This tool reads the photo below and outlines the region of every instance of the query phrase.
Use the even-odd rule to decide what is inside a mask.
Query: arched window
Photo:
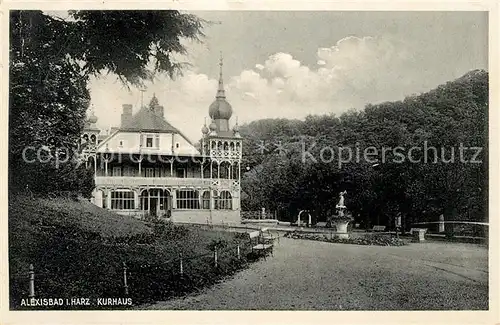
[[[234,162],[236,163],[233,163],[231,171],[231,177],[232,179],[237,180],[239,179],[239,169],[240,167],[238,162]]]
[[[235,150],[235,146],[234,142],[231,142],[230,145],[230,150],[233,151]]]
[[[217,205],[217,209],[226,210],[231,210],[232,208],[232,197],[229,191],[221,191],[217,199],[218,204]]]
[[[226,152],[229,148],[229,145],[227,141],[225,142],[224,143],[224,149]]]
[[[238,141],[236,144],[236,151],[239,152],[240,150],[240,144]]]
[[[190,189],[180,189],[182,190],[177,190],[176,195],[177,193],[177,209],[200,209],[200,204],[198,191],[197,191]]]
[[[89,138],[88,134],[84,134],[83,136],[83,140],[86,142],[90,141],[89,140]]]
[[[96,139],[97,141],[96,135],[91,135],[90,139],[92,144],[94,145],[98,144],[97,143]]]
[[[204,191],[202,197],[202,209],[210,209],[210,191]]]
[[[171,209],[171,199],[169,190],[157,189],[150,189],[148,190],[142,190],[140,198],[140,206],[141,210],[146,211],[153,212],[156,214],[161,214],[165,213]]]
[[[135,196],[133,191],[127,190],[117,190],[111,192],[111,209],[114,210],[134,210],[135,208]]]
[[[219,166],[217,162],[215,161],[210,162],[212,163],[212,178],[219,178],[219,174],[218,171]]]
[[[219,178],[224,179],[228,179],[230,178],[230,174],[231,166],[229,162],[225,161],[220,164],[220,174]]]

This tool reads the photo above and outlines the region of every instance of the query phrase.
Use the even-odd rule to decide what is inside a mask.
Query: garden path
[[[281,238],[275,249],[274,256],[254,263],[228,280],[206,289],[200,294],[158,303],[143,308],[168,310],[177,309],[204,310],[409,310],[488,309],[488,251],[486,247],[472,244],[450,243],[413,243],[407,246],[397,247],[363,246]]]

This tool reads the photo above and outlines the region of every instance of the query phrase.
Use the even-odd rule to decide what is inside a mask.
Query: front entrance
[[[151,197],[150,200],[150,207],[149,212],[150,216],[154,217],[158,217],[157,213],[158,203],[158,199],[154,197]]]
[[[152,217],[161,217],[165,218],[171,216],[172,203],[172,199],[169,190],[163,189],[154,189],[142,190],[140,198],[141,206],[141,210],[146,214]]]

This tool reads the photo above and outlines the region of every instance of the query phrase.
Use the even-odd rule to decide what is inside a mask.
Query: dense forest
[[[361,111],[352,110],[340,115],[309,116],[303,120],[271,119],[258,120],[242,126],[241,133],[245,139],[242,187],[244,192],[242,205],[244,210],[259,210],[263,207],[283,220],[292,220],[300,209],[311,210],[317,220],[323,220],[335,211],[339,191],[347,191],[346,204],[357,221],[366,225],[377,224],[392,225],[395,217],[400,214],[405,225],[420,221],[435,221],[442,213],[446,220],[472,220],[483,221],[487,219],[488,169],[488,73],[484,71],[472,71],[458,79],[440,86],[429,92],[408,97],[401,101],[368,105]]]

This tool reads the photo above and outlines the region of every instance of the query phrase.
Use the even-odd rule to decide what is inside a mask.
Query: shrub
[[[226,240],[222,239],[214,239],[207,245],[207,249],[211,251],[215,251],[216,248],[220,250],[225,248],[228,246],[228,242]]]
[[[295,232],[289,232],[284,235],[288,238],[314,240],[327,242],[347,244],[366,245],[389,246],[401,246],[406,245],[406,242],[400,239],[387,235],[379,234],[367,235],[363,237],[351,238],[328,237],[326,234],[320,234],[302,233],[294,231]]]
[[[177,225],[170,221],[166,221],[162,222],[160,221],[153,224],[153,232],[158,238],[173,239],[181,239],[186,237],[190,232],[188,227],[180,225]]]

